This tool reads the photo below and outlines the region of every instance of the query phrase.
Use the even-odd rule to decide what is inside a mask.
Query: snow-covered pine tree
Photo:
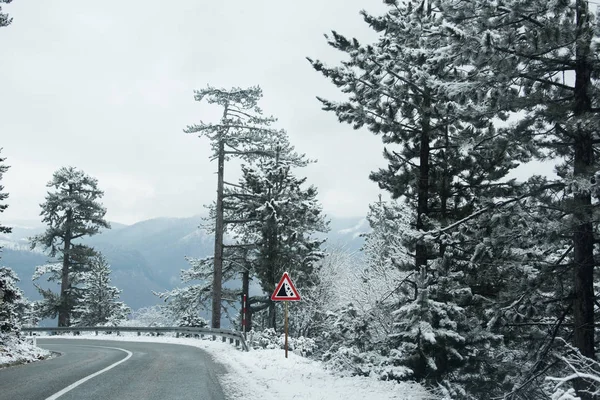
[[[557,159],[556,172],[559,178],[555,183],[562,186],[562,190],[554,189],[542,198],[546,200],[544,207],[559,210],[561,230],[548,230],[557,250],[563,247],[563,238],[569,238],[570,243],[559,258],[562,271],[570,271],[571,284],[561,281],[555,288],[568,284],[570,295],[563,299],[571,309],[567,315],[573,318],[572,341],[585,357],[595,357],[594,327],[594,268],[597,264],[595,244],[597,240],[598,212],[597,189],[598,153],[599,94],[598,78],[600,70],[597,48],[600,33],[597,17],[592,9],[595,2],[584,0],[529,1],[513,0],[498,2],[478,1],[447,3],[446,15],[455,23],[461,25],[462,54],[470,56],[474,74],[495,84],[493,90],[503,107],[519,113],[519,122],[513,129],[524,137],[530,137],[540,159]],[[579,387],[579,394],[584,398],[590,398]]]
[[[333,81],[342,91],[351,95],[348,101],[336,102],[320,99],[325,109],[336,113],[340,121],[351,123],[356,129],[366,126],[376,134],[380,134],[387,147],[384,154],[389,164],[388,168],[374,173],[370,177],[395,197],[405,196],[413,212],[413,227],[415,231],[434,231],[470,221],[469,215],[494,203],[495,199],[510,196],[514,190],[514,183],[503,178],[522,160],[528,160],[529,153],[517,136],[509,136],[510,131],[497,131],[488,115],[491,99],[471,97],[480,82],[472,81],[469,75],[470,65],[458,65],[449,49],[455,49],[453,38],[456,30],[444,19],[441,1],[411,1],[401,2],[389,0],[390,11],[380,18],[363,13],[366,22],[382,36],[376,44],[363,46],[355,39],[349,40],[334,31],[329,43],[350,57],[339,67],[330,68],[318,61],[311,61],[312,65]],[[397,363],[409,363],[415,379],[426,379],[433,383],[452,375],[460,379],[458,369],[482,361],[470,356],[472,346],[484,347],[497,338],[485,334],[471,335],[474,326],[484,325],[467,306],[474,295],[465,276],[469,273],[469,252],[477,243],[447,234],[436,235],[417,234],[406,242],[407,249],[414,253],[414,261],[404,267],[419,277],[413,302],[398,309],[396,340],[404,352],[398,353]],[[415,331],[404,323],[420,312],[420,320],[429,326]],[[492,115],[503,117],[499,112]],[[473,383],[472,387],[483,386]]]
[[[225,200],[226,224],[232,224],[231,230],[236,244],[231,245],[232,249],[246,248],[245,254],[238,254],[252,275],[256,277],[267,297],[265,304],[268,309],[267,327],[276,328],[276,305],[268,297],[273,292],[283,272],[288,271],[293,278],[296,285],[308,288],[316,284],[316,268],[319,260],[324,256],[321,246],[323,240],[315,238],[315,233],[328,231],[328,226],[317,198],[317,189],[313,186],[305,187],[306,178],[297,178],[292,168],[305,165],[304,156],[297,156],[292,147],[284,145],[288,142],[281,141],[271,150],[275,157],[258,159],[255,163],[242,166],[242,177],[237,185],[230,188],[225,192]],[[262,307],[255,304],[262,300],[254,297],[250,302],[251,310],[256,311]]]
[[[89,260],[89,267],[82,277],[83,282],[81,299],[72,311],[72,326],[100,326],[104,325],[119,326],[122,322],[126,320],[132,310],[122,302],[118,300],[121,292],[118,288],[110,285],[111,281],[110,276],[111,270],[110,266],[102,254],[98,254]]]
[[[257,86],[246,89],[234,88],[229,90],[213,88],[209,86],[205,89],[195,91],[195,101],[205,101],[209,104],[215,104],[222,108],[222,116],[218,123],[209,123],[201,122],[187,127],[183,132],[190,133],[196,133],[201,137],[206,137],[210,140],[214,159],[218,160],[218,168],[217,197],[215,205],[215,251],[213,259],[212,312],[211,326],[219,329],[221,321],[223,272],[223,236],[224,232],[223,213],[224,164],[226,159],[234,157],[244,160],[251,160],[260,156],[264,157],[270,155],[265,149],[272,148],[271,144],[278,141],[283,136],[283,132],[271,127],[275,119],[263,116],[262,111],[258,105],[258,101],[262,98],[262,90]]]
[[[19,335],[21,326],[19,314],[17,310],[19,302],[23,299],[23,294],[16,284],[18,280],[17,276],[10,268],[0,267],[0,342],[4,342],[3,336],[8,334],[15,335]]]
[[[0,335],[19,333],[20,329],[19,322],[17,316],[17,304],[22,297],[22,293],[16,285],[17,278],[15,273],[10,268],[2,267],[0,269]],[[3,175],[10,168],[5,163],[5,158],[0,157],[0,201],[3,202],[8,198],[8,193],[3,192],[4,186],[1,184]],[[0,224],[0,233],[11,233],[11,228]],[[0,213],[4,212],[9,205],[0,202]],[[2,248],[0,245],[0,257]]]
[[[42,222],[48,223],[48,228],[45,232],[30,239],[32,248],[40,246],[47,251],[50,257],[60,257],[59,269],[55,263],[36,269],[34,280],[38,278],[46,271],[51,273],[49,280],[60,282],[60,292],[56,294],[38,287],[39,292],[44,296],[45,303],[41,307],[46,316],[58,316],[58,326],[69,326],[71,321],[71,312],[81,298],[82,293],[77,285],[82,281],[82,275],[89,267],[89,259],[97,254],[90,247],[75,242],[79,239],[97,234],[101,228],[110,228],[109,224],[104,218],[106,210],[98,200],[103,196],[103,192],[98,189],[96,179],[72,167],[63,167],[55,172],[52,179],[47,186],[55,190],[47,193],[45,202],[41,204]]]
[[[34,304],[29,301],[17,284],[19,279],[15,272],[10,268],[6,267],[0,267],[0,335],[5,334],[20,335],[20,329],[23,325],[28,326],[33,326],[37,325],[38,319],[35,313]],[[0,336],[0,343],[2,342]]]

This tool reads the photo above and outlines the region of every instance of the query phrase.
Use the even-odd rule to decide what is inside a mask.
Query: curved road
[[[0,400],[98,400],[102,399],[119,400],[156,400],[185,399],[226,400],[217,377],[225,372],[223,367],[213,361],[207,353],[196,347],[172,344],[91,340],[47,339],[38,339],[37,346],[62,353],[61,356],[47,360],[0,370]]]

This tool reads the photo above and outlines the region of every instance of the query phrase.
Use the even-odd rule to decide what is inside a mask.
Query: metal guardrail
[[[242,333],[237,331],[232,330],[192,327],[112,327],[108,326],[90,327],[73,327],[22,327],[21,330],[25,332],[30,332],[31,336],[35,332],[49,332],[53,334],[60,332],[95,332],[97,336],[99,331],[119,334],[121,332],[137,332],[138,336],[143,332],[157,333],[171,332],[175,332],[177,337],[182,333],[198,335],[201,337],[208,336],[212,336],[215,341],[217,336],[221,336],[224,343],[228,338],[232,345],[235,341],[236,346],[241,346],[244,351],[248,351],[248,346]]]

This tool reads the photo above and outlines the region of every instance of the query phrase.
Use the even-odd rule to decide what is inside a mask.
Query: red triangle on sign
[[[271,300],[276,301],[297,301],[301,300],[299,293],[293,284],[287,272],[284,273],[275,290],[271,297]]]

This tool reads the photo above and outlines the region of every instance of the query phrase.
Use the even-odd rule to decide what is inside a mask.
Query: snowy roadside
[[[0,344],[0,369],[13,365],[18,364],[28,363],[44,359],[52,355],[49,351],[36,347],[31,343],[23,339],[19,340],[14,337],[6,335],[1,337]]]
[[[418,384],[381,381],[374,378],[360,377],[338,377],[324,369],[321,363],[302,357],[290,352],[289,358],[285,359],[283,350],[253,350],[249,352],[243,352],[228,344],[216,341],[185,338],[140,336],[125,334],[120,335],[96,335],[69,336],[69,338],[81,339],[172,343],[198,347],[208,352],[218,362],[225,366],[229,372],[220,380],[226,395],[233,400],[251,400],[255,399],[266,400],[307,399],[316,400],[325,399],[362,400],[375,398],[379,400],[423,400],[435,398]],[[64,336],[43,337],[45,338],[64,338]]]

